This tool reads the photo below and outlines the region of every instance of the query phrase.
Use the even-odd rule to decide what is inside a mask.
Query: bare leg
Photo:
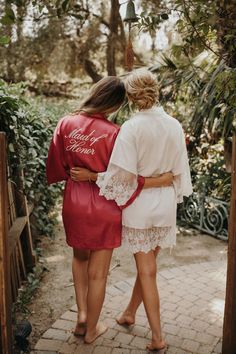
[[[88,269],[88,285],[89,283],[87,301],[88,306],[87,317],[87,331],[85,337],[85,343],[92,343],[95,339],[106,331],[107,327],[102,323],[98,322],[105,296],[105,290],[108,272],[111,258],[113,250],[100,250],[96,251],[91,251]]]
[[[135,256],[136,264],[140,281],[142,296],[145,308],[152,333],[152,340],[151,344],[146,347],[150,350],[156,350],[165,348],[166,344],[164,340],[162,339],[160,317],[160,303],[156,280],[156,274],[157,270],[156,263],[156,259],[154,251],[150,251],[147,253],[139,252],[134,255]]]
[[[129,303],[127,307],[120,317],[116,319],[117,323],[121,325],[131,325],[135,323],[135,316],[138,308],[142,302],[142,294],[139,276],[138,273],[136,279],[134,286],[131,298]],[[155,258],[156,258],[160,250],[160,249],[159,245],[155,250],[154,252]]]
[[[74,254],[72,264],[72,270],[75,290],[77,307],[78,309],[78,318],[76,326],[74,332],[75,335],[84,335],[86,330],[87,312],[87,303],[88,281],[88,276],[87,274],[90,251],[88,250],[73,249]]]
[[[140,282],[138,274],[136,278],[130,301],[127,307],[120,317],[119,317],[116,319],[117,323],[121,325],[125,325],[129,326],[134,324],[135,322],[135,318],[136,312],[139,306],[142,302],[142,296]]]

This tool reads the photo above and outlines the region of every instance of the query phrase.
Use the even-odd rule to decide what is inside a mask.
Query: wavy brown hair
[[[85,112],[89,114],[98,113],[104,113],[114,110],[118,109],[123,103],[125,98],[126,93],[124,84],[118,77],[114,76],[108,76],[103,78],[93,85],[89,92],[88,97],[83,101],[78,109],[73,113],[76,114],[81,112]]]

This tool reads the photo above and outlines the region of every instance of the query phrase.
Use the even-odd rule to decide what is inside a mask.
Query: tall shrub
[[[23,94],[25,89],[23,84],[9,85],[0,80],[0,131],[5,131],[7,136],[8,156],[10,170],[8,178],[15,182],[14,171],[23,167],[24,175],[24,191],[29,202],[32,202],[34,206],[33,213],[35,221],[33,226],[35,227],[38,234],[43,234],[52,235],[56,219],[51,212],[60,193],[60,186],[47,186],[45,174],[45,163],[49,144],[55,124],[55,117],[42,117],[25,99]]]

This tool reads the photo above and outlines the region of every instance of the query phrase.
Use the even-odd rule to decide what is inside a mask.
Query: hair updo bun
[[[129,75],[125,81],[125,86],[128,98],[141,110],[148,109],[155,105],[158,100],[158,87],[157,83],[156,78],[151,72],[145,69],[140,69],[133,72]]]

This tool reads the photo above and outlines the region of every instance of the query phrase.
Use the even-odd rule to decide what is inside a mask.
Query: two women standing
[[[106,280],[113,248],[120,246],[122,233],[123,241],[134,255],[138,272],[130,303],[117,323],[133,324],[138,305],[143,301],[152,332],[152,341],[148,349],[160,349],[166,346],[161,334],[159,298],[156,281],[156,257],[160,248],[175,245],[176,204],[183,196],[191,194],[191,185],[185,144],[181,126],[176,120],[167,115],[161,107],[155,107],[157,95],[157,87],[155,77],[147,71],[141,71],[130,75],[126,82],[126,90],[123,83],[118,78],[110,77],[103,79],[92,88],[89,96],[80,107],[78,114],[63,118],[59,123],[50,147],[47,167],[48,183],[66,180],[63,207],[63,218],[68,244],[73,247],[74,255],[72,267],[78,308],[78,322],[74,334],[85,334],[85,342],[90,343],[106,330],[106,326],[98,321],[104,299]],[[122,126],[120,133],[117,126],[107,120],[107,115],[118,109],[123,102],[127,90],[127,97],[134,103],[140,111]]]

